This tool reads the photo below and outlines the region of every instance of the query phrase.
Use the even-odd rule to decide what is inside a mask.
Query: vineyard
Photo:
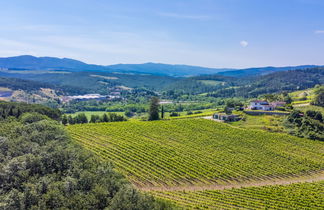
[[[292,184],[283,186],[277,185],[271,186],[242,188],[238,189],[220,190],[211,190],[187,192],[183,191],[151,191],[152,194],[159,198],[175,202],[179,207],[191,209],[207,208],[220,209],[296,209],[324,209],[324,183],[322,180],[321,182]]]
[[[184,119],[149,122],[142,122],[138,121],[74,125],[66,127],[73,139],[102,158],[112,161],[117,169],[123,174],[135,185],[141,189],[159,187],[189,186],[224,185],[243,182],[285,178],[297,175],[303,175],[324,170],[324,146],[322,142],[313,141],[290,136],[285,134],[268,133],[268,132],[235,128],[228,125],[202,119]]]

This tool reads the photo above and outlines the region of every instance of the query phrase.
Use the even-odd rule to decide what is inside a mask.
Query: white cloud
[[[317,34],[324,34],[324,30],[315,30],[314,33]]]
[[[241,46],[245,48],[246,47],[250,44],[246,41],[244,40],[243,39],[240,43]]]
[[[211,16],[203,15],[189,15],[173,13],[159,13],[160,16],[174,18],[183,19],[200,20],[208,20],[212,18]]]

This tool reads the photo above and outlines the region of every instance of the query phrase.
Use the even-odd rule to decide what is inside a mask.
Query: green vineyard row
[[[202,209],[206,208],[221,209],[324,209],[324,181],[320,182],[308,183],[303,183],[280,186],[280,185],[257,187],[250,187],[237,189],[221,190],[212,190],[188,192],[182,191],[150,191],[156,197],[176,203],[180,207],[187,209]]]
[[[178,186],[195,185],[224,184],[254,180],[260,181],[275,178],[283,178],[323,170],[324,166],[323,143],[295,137],[283,134],[268,133],[263,131],[248,130],[236,128],[224,124],[202,119],[184,119],[178,120],[147,122],[134,121],[126,122],[89,124],[67,126],[68,130],[73,139],[102,158],[112,161],[118,170],[126,176],[131,182],[139,187],[154,186]]]

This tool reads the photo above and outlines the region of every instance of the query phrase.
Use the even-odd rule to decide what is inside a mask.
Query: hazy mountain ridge
[[[239,77],[245,76],[260,75],[281,71],[284,71],[298,69],[304,69],[313,67],[317,67],[314,65],[294,66],[282,67],[265,67],[242,69],[220,68],[210,68],[198,66],[182,65],[175,65],[156,63],[132,64],[118,64],[106,66],[89,64],[77,60],[66,58],[44,57],[37,57],[29,55],[23,55],[14,57],[0,58],[0,68],[9,69],[44,70],[64,70],[74,72],[92,71],[113,72],[123,73],[146,74],[165,76],[170,76],[183,77],[203,75],[214,74],[218,74],[226,76]]]

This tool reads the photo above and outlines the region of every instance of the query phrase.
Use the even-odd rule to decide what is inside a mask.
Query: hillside
[[[99,93],[106,94],[108,89],[117,86],[124,86],[132,88],[140,88],[145,87],[153,90],[157,89],[161,89],[169,84],[181,79],[167,76],[145,75],[121,74],[117,73],[97,72],[75,72],[41,73],[34,72],[28,73],[24,73],[24,71],[19,72],[17,71],[4,71],[0,73],[0,77],[11,78],[17,78],[25,80],[29,80],[49,84],[46,86],[52,86],[63,87],[66,89],[70,89],[70,91],[77,92],[80,94],[89,93]],[[35,82],[31,82],[32,85]]]
[[[318,84],[324,84],[324,68],[309,68],[311,69],[297,70],[293,70],[270,73],[270,74],[258,76],[252,76],[241,78],[219,75],[220,74],[191,77],[176,81],[165,87],[165,90],[170,91],[175,91],[174,95],[185,94],[207,94],[207,96],[218,97],[237,97],[254,98],[260,95],[270,93],[279,93],[284,91],[289,92],[311,88]]]
[[[289,92],[311,88],[318,84],[324,84],[324,68],[313,68],[309,69],[299,70],[294,70],[279,72],[272,73],[267,75],[260,76],[247,78],[243,80],[237,80],[235,87],[230,88],[226,88],[218,90],[210,94],[210,96],[221,97],[231,97],[235,96],[240,97],[248,97],[252,98],[257,97],[262,94],[275,93],[279,93],[284,91]]]
[[[122,64],[112,65],[108,66],[108,68],[114,70],[112,71],[129,73],[130,72],[140,74],[145,74],[164,75],[180,77],[187,76],[185,77],[205,74],[214,74],[220,72],[234,70],[232,69],[221,68],[221,69],[201,67],[197,66],[181,65],[175,65],[156,63],[145,63],[143,64]]]
[[[268,180],[274,178],[283,178],[324,170],[323,152],[324,146],[321,142],[312,141],[283,134],[279,134],[236,128],[223,124],[203,119],[187,119],[185,120],[175,120],[151,122],[132,122],[93,124],[68,126],[68,131],[74,140],[103,158],[111,160],[119,171],[125,175],[131,182],[141,189],[151,189],[172,188],[178,186],[198,186],[225,185],[231,183],[238,183],[250,180]]]
[[[0,68],[4,68],[16,70],[71,70],[75,71],[98,70],[105,70],[105,68],[101,66],[95,65],[90,65],[80,61],[67,58],[44,57],[36,57],[28,55],[24,55],[20,56],[3,58],[0,58]]]

